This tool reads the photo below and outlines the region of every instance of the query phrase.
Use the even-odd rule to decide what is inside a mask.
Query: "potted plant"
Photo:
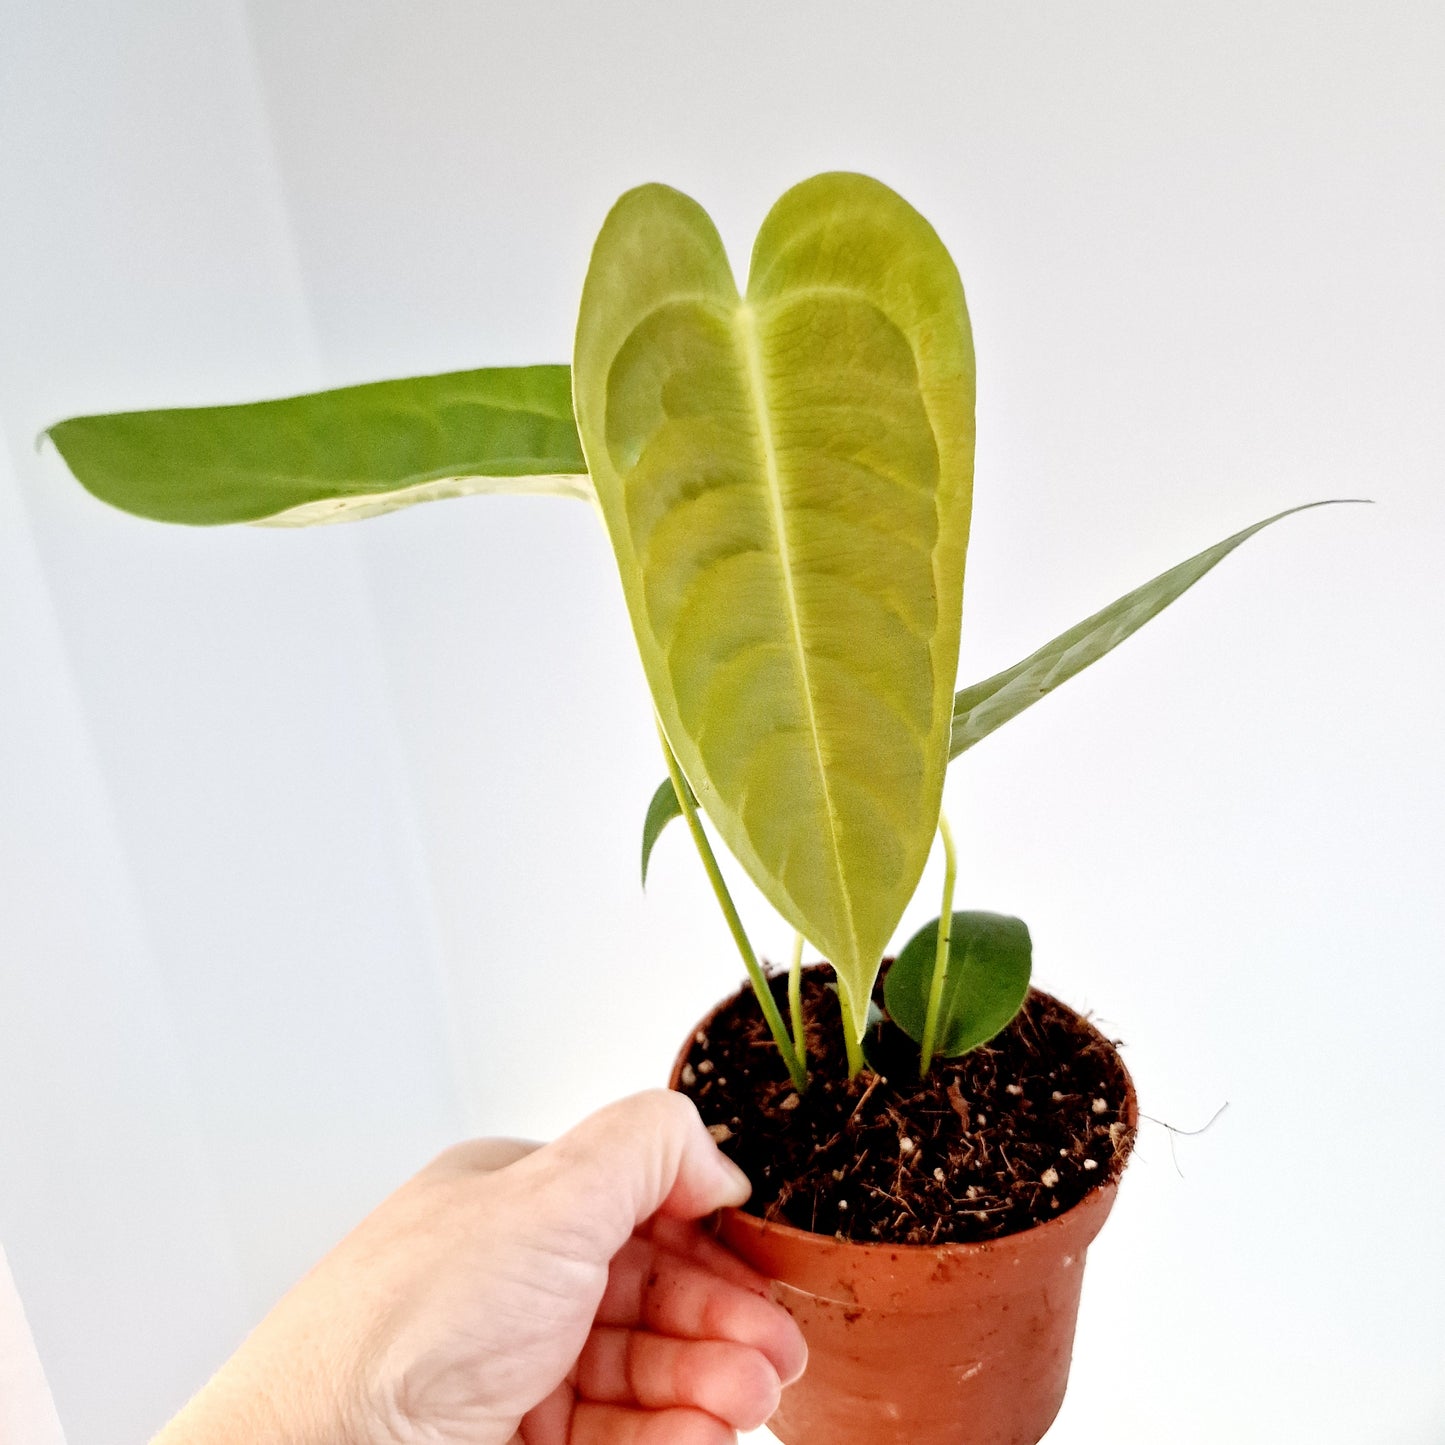
[[[1038,1441],[1063,1400],[1085,1251],[1106,1217],[1135,1134],[1134,1089],[1113,1045],[1065,1005],[1030,987],[1031,938],[1020,920],[954,909],[955,857],[941,796],[949,762],[1137,630],[1273,517],[1238,532],[1128,594],[1002,673],[954,693],[974,459],[974,354],[963,290],[950,255],[928,222],[883,184],[841,172],[806,180],[781,197],[761,227],[741,295],[713,223],[691,199],[658,184],[628,192],[604,222],[583,288],[573,365],[493,369],[381,383],[261,404],[74,418],[48,433],[78,478],[99,497],[139,514],[176,522],[302,525],[373,515],[424,500],[490,491],[547,492],[592,500],[608,531],[655,709],[666,777],[645,813],[641,870],[667,823],[684,817],[744,963],[749,985],[691,1031],[672,1075],[755,1183],[749,1209],[720,1219],[720,1236],[769,1276],[810,1339],[810,1371],[787,1392],[772,1427],[788,1445]],[[770,975],[759,961],[726,888],[704,818],[798,936],[789,970]],[[938,836],[946,859],[940,913],[883,968],[883,957]],[[805,939],[829,962],[804,969]]]

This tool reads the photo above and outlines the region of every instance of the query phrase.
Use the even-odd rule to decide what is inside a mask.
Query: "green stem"
[[[712,887],[742,958],[765,1019],[784,1061],[796,1089],[801,1093],[807,1086],[807,1073],[787,1029],[762,969],[747,936],[700,820],[690,791],[659,721],[658,730],[671,781]]]
[[[950,954],[953,901],[957,869],[954,843],[946,816],[940,814],[938,831],[944,847],[945,861],[944,885],[937,939],[937,949],[926,1012],[920,1056],[920,1078],[926,1078],[934,1056],[937,1028]]]
[[[838,993],[842,1014],[845,1046],[850,1080],[856,1078],[866,1065],[860,1041],[855,1030],[855,1024],[850,1003],[840,982]]]
[[[788,991],[793,1041],[805,1074],[807,1065],[807,1046],[801,994],[802,970],[802,956],[804,945],[804,935],[797,931],[790,970]]]

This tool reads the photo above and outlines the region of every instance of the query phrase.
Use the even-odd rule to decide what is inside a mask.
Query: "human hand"
[[[772,1414],[782,1386],[801,1374],[807,1352],[794,1322],[766,1297],[766,1283],[703,1232],[695,1221],[724,1205],[742,1203],[750,1189],[744,1176],[717,1151],[689,1100],[656,1090],[608,1106],[548,1146],[479,1140],[450,1149],[388,1199],[288,1295],[154,1445],[670,1445],[725,1445]]]

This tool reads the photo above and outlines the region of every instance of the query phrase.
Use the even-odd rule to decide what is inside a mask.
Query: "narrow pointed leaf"
[[[485,369],[361,385],[261,403],[85,416],[59,422],[47,433],[79,481],[100,499],[129,512],[165,521],[203,525],[263,521],[281,525],[306,525],[371,516],[416,502],[481,492],[527,492],[590,497],[591,489],[572,416],[569,367],[552,365]]]
[[[658,838],[669,822],[682,815],[682,809],[675,790],[670,779],[664,779],[650,801],[644,822],[641,853],[641,882],[645,889],[651,854]]]
[[[705,812],[763,893],[834,964],[859,1021],[884,947],[917,883],[936,827],[948,750],[973,466],[973,353],[962,289],[950,257],[928,223],[891,190],[860,175],[828,174],[796,186],[773,207],[756,240],[746,295],[740,296],[715,226],[694,202],[666,186],[648,185],[623,196],[602,228],[584,288],[574,359],[574,401],[585,453],[613,544],[639,648],[663,729]]]
[[[1013,1020],[1027,996],[1031,973],[1031,939],[1027,926],[1017,918],[977,911],[956,911],[952,916],[948,961],[936,1036],[936,1054],[943,1057],[958,1057],[994,1037]],[[910,939],[892,965],[885,981],[885,1003],[889,1017],[916,1042],[922,1040],[938,944],[939,919],[934,919]]]
[[[958,755],[1102,657],[1172,603],[1242,543],[1273,522],[1311,508],[1355,499],[1331,499],[1292,508],[1253,524],[1170,569],[1081,622],[1014,666],[958,692],[954,702],[950,758]]]

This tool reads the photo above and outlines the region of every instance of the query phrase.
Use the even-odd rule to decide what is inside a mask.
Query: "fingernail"
[[[742,1169],[719,1151],[716,1156],[720,1176],[723,1181],[723,1204],[742,1205],[752,1192],[751,1182]]]
[[[801,1378],[805,1372],[808,1362],[808,1347],[799,1330],[800,1357],[796,1366],[783,1381],[784,1386],[791,1385]]]

